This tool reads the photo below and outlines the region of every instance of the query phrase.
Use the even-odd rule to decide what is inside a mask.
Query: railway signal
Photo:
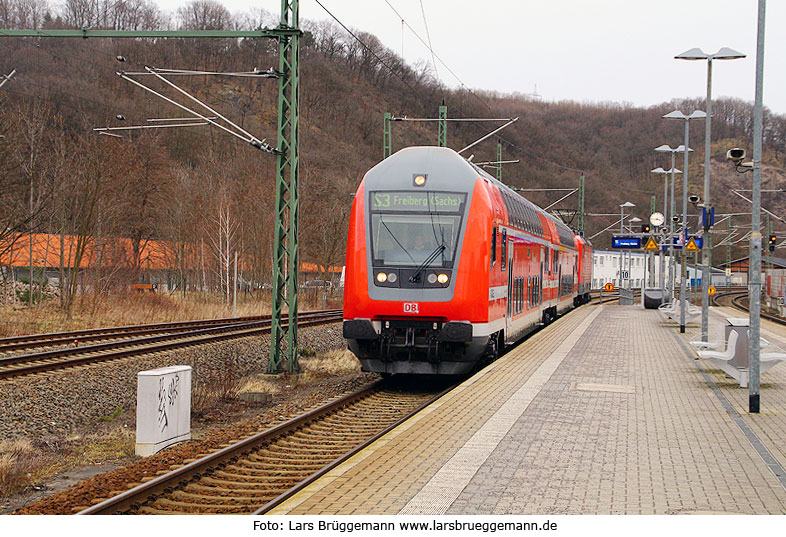
[[[776,235],[772,234],[769,237],[769,250],[770,252],[774,252],[775,248],[775,244],[777,239]]]

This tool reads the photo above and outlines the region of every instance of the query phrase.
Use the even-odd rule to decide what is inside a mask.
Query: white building
[[[647,279],[649,254],[645,252],[622,251],[622,257],[620,251],[611,251],[595,250],[593,254],[593,276],[592,289],[598,289],[611,282],[616,288],[620,286],[620,262],[622,258],[623,280],[629,279],[631,288],[640,288],[646,285]],[[659,258],[657,253],[654,257],[655,283],[658,288],[660,279]],[[668,278],[668,256],[666,256],[666,278]]]
[[[593,251],[593,276],[592,289],[598,289],[611,282],[615,288],[620,287],[620,250],[612,251]],[[641,288],[647,286],[649,253],[645,252],[623,251],[622,258],[623,279],[629,279],[631,288]],[[694,263],[689,263],[687,267],[687,275],[690,286],[701,286],[701,267],[694,267]],[[719,287],[725,286],[725,276],[724,271],[717,268],[712,268],[712,285]],[[653,256],[655,287],[660,287],[660,260],[657,251]],[[679,285],[681,277],[681,267],[678,256],[675,266],[675,285]],[[665,279],[668,280],[669,268],[669,256],[665,255]]]

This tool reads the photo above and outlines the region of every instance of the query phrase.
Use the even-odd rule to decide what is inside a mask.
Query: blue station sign
[[[612,248],[619,249],[640,249],[642,246],[642,240],[640,237],[622,236],[612,236]]]

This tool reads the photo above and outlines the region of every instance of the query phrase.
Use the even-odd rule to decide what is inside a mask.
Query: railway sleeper
[[[301,444],[292,443],[291,445],[272,445],[260,451],[280,456],[282,455],[297,456],[317,456],[320,458],[325,458],[320,456],[327,454],[337,453],[342,454],[355,445],[350,444],[340,445],[335,447],[331,446],[310,446],[306,447]]]
[[[310,428],[317,433],[327,435],[334,435],[351,434],[371,436],[382,430],[379,424],[374,425],[352,426],[338,427],[340,426],[330,427],[317,426]]]
[[[262,491],[269,490],[275,490],[282,486],[281,483],[287,483],[289,480],[282,480],[271,483],[262,476],[242,476],[242,479],[231,475],[227,478],[220,477],[204,477],[197,482],[191,483],[186,486],[194,486],[198,485],[207,487],[233,490],[234,489],[245,489],[252,486],[254,489]],[[315,473],[311,472],[308,475]]]
[[[220,506],[186,502],[164,499],[159,499],[151,506],[159,512],[151,514],[173,514],[177,513],[192,514],[219,514],[223,513],[232,514],[247,513],[249,509],[248,505],[243,505],[233,504]],[[139,512],[147,513],[146,507],[142,507]]]
[[[266,460],[261,461],[247,459],[242,461],[243,466],[260,470],[275,472],[282,472],[299,471],[306,465],[303,463],[294,462],[284,463],[272,463]],[[320,468],[319,463],[313,463],[307,467]]]
[[[277,468],[281,468],[287,466],[299,466],[305,464],[319,464],[317,463],[309,463],[306,461],[293,461],[291,457],[281,457],[270,455],[259,454],[255,452],[246,456],[246,459],[252,462],[270,465],[273,465]]]
[[[172,496],[172,501],[197,504],[222,505],[220,506],[229,505],[243,504],[247,505],[251,504],[256,505],[262,502],[264,503],[266,498],[272,499],[276,496],[271,492],[263,496],[259,494],[245,495],[237,495],[239,491],[233,491],[230,497],[189,493],[182,491],[176,491]]]
[[[306,474],[312,470],[307,469],[294,470],[270,470],[266,468],[258,468],[254,466],[246,465],[245,462],[226,466],[223,470],[228,472],[232,472],[244,475],[251,475],[255,476],[264,475],[269,477],[272,479],[285,479],[294,476]]]
[[[284,445],[288,446],[293,445],[302,445],[306,444],[317,443],[321,446],[339,446],[354,442],[368,437],[368,433],[337,432],[333,434],[329,434],[326,432],[319,432],[309,429],[286,437],[273,445]]]
[[[274,487],[276,483],[292,480],[291,476],[274,476],[264,472],[250,472],[243,469],[230,469],[228,470],[220,470],[216,471],[210,476],[214,482],[221,482],[226,484],[237,483],[255,483],[263,485],[267,484]],[[324,466],[331,461],[327,461],[321,466]],[[310,473],[306,470],[305,475]]]
[[[371,436],[373,434],[369,432],[354,433],[347,431],[337,431],[333,433],[309,430],[310,431],[294,434],[291,438],[310,442],[313,441],[317,441],[327,443],[335,440],[335,438],[340,438],[340,443],[353,442],[359,442]]]
[[[261,489],[257,487],[250,488],[244,484],[232,487],[208,486],[193,484],[182,491],[186,493],[198,495],[202,495],[209,497],[217,496],[226,498],[235,494],[239,494],[250,497],[274,497],[275,489]],[[303,479],[293,482],[301,482]]]

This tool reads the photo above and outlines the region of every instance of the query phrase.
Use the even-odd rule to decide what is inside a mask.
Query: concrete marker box
[[[171,445],[190,439],[191,384],[192,370],[191,366],[173,366],[158,369],[139,372],[137,376],[137,405],[135,454],[142,456],[149,456]]]

